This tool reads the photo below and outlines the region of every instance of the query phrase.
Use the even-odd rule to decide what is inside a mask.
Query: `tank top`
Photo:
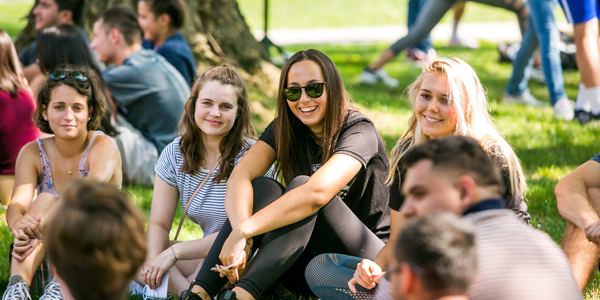
[[[49,193],[57,199],[61,198],[59,196],[54,187],[51,170],[50,162],[46,154],[41,138],[38,138],[37,141],[39,147],[41,162],[42,171],[38,180],[37,188],[36,188],[38,195],[41,193]],[[99,135],[104,135],[104,133],[100,131],[97,131],[92,134],[87,147],[79,163],[79,174],[80,178],[84,178],[88,176],[89,172],[86,166],[86,161],[88,153],[91,148],[95,138]]]

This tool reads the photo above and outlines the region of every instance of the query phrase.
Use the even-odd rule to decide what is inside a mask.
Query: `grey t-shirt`
[[[126,109],[126,120],[143,133],[145,138],[152,142],[160,153],[164,147],[176,138],[176,128],[184,109],[184,105],[189,95],[189,88],[187,83],[180,73],[160,55],[150,50],[141,50],[132,54],[119,66],[112,66],[103,71],[103,76],[109,89],[116,101]]]

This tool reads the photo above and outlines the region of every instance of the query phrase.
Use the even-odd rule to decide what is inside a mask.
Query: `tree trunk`
[[[270,63],[268,54],[264,46],[255,39],[241,14],[236,0],[183,0],[187,6],[187,18],[185,26],[182,31],[189,43],[197,63],[199,74],[211,66],[226,63],[237,67],[248,73],[244,75],[251,83],[256,85],[270,96],[273,92],[273,86],[277,83],[278,69]],[[103,10],[118,4],[125,3],[136,9],[138,0],[87,0],[82,27],[90,34],[96,15]],[[27,26],[19,36],[16,42],[17,49],[21,49],[35,39],[34,24],[35,20],[30,11]]]

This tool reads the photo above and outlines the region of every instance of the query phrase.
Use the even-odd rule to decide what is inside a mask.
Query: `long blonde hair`
[[[408,93],[413,108],[421,86],[425,77],[431,74],[441,74],[447,77],[448,91],[450,100],[455,110],[457,122],[454,134],[471,137],[478,141],[487,153],[491,156],[504,156],[502,160],[509,169],[511,188],[510,194],[514,194],[515,190],[520,190],[523,194],[527,188],[521,164],[514,151],[493,124],[489,111],[486,93],[478,77],[472,67],[459,58],[454,57],[450,58],[439,58],[429,63],[423,70],[419,77],[408,88]],[[401,174],[399,163],[401,159],[412,147],[429,139],[423,132],[417,120],[418,117],[413,109],[413,113],[410,118],[408,127],[391,152],[391,166],[387,181],[389,183],[395,180],[396,173]]]

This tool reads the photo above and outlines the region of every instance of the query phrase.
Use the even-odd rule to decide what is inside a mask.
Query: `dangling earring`
[[[43,117],[44,120],[47,121],[47,117]]]

